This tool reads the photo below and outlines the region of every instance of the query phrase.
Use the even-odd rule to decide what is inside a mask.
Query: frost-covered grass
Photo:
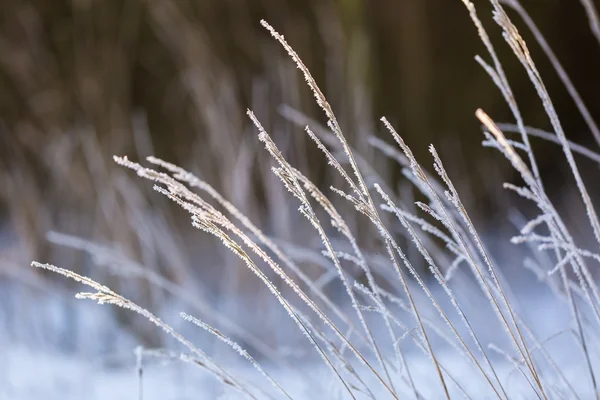
[[[273,161],[273,170],[319,239],[327,275],[338,283],[345,300],[334,299],[319,281],[306,272],[286,245],[269,236],[207,183],[186,170],[151,156],[147,167],[120,156],[114,161],[153,183],[155,191],[179,205],[189,215],[193,226],[217,238],[265,285],[301,338],[296,346],[301,356],[290,354],[261,338],[245,336],[242,327],[216,312],[228,327],[205,323],[203,315],[181,314],[183,319],[201,329],[240,359],[237,363],[215,357],[213,349],[205,349],[182,330],[102,284],[74,272],[34,261],[33,265],[74,279],[92,290],[76,297],[121,307],[146,318],[180,344],[173,349],[139,350],[137,367],[137,391],[140,398],[157,398],[143,360],[161,358],[200,368],[222,386],[217,390],[199,378],[199,396],[211,398],[219,394],[250,398],[501,398],[588,398],[600,396],[597,385],[598,327],[600,320],[600,295],[593,272],[600,258],[600,222],[573,153],[582,150],[570,143],[529,50],[503,6],[517,9],[540,43],[542,39],[516,0],[491,0],[496,24],[534,86],[552,128],[552,141],[561,146],[580,196],[578,206],[585,208],[592,240],[578,245],[570,231],[574,222],[564,220],[543,189],[545,177],[541,175],[520,108],[494,47],[473,3],[463,0],[488,54],[475,58],[499,89],[514,118],[512,129],[519,134],[509,138],[483,109],[474,114],[483,127],[484,145],[496,150],[519,174],[521,179],[503,186],[531,203],[538,211],[520,223],[519,231],[511,240],[521,257],[491,254],[484,237],[480,235],[463,202],[450,177],[434,146],[430,146],[431,160],[417,160],[403,138],[385,118],[380,121],[389,133],[389,140],[373,139],[374,148],[399,163],[407,180],[420,192],[420,199],[410,209],[394,189],[394,182],[383,182],[351,147],[322,91],[292,47],[267,22],[261,22],[295,62],[326,117],[329,133],[307,125],[306,132],[341,179],[341,185],[322,191],[289,161],[251,110],[247,114],[258,130],[258,138]],[[365,222],[378,248],[365,248],[338,204],[345,200]],[[585,106],[552,53],[545,50],[593,133],[598,131]],[[176,296],[187,297],[166,280],[129,264],[129,273],[137,274]],[[251,296],[237,300],[248,304],[252,319],[261,320],[264,309]],[[582,2],[595,32],[599,23],[592,3]],[[63,242],[97,255],[93,245],[62,238]],[[518,263],[507,275],[505,263]],[[216,314],[200,304],[196,310]],[[424,262],[426,269],[415,268],[415,262]],[[433,162],[433,173],[423,166]]]

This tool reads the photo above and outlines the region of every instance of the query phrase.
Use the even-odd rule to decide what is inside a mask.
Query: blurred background
[[[492,150],[481,148],[482,133],[473,111],[480,106],[497,121],[514,123],[498,90],[474,59],[475,54],[487,55],[460,0],[101,0],[44,1],[3,0],[0,5],[0,302],[3,342],[45,347],[73,353],[114,354],[140,344],[163,347],[165,339],[152,326],[120,310],[75,304],[71,296],[80,287],[28,267],[32,259],[52,263],[90,276],[163,316],[191,306],[205,319],[237,337],[252,348],[271,348],[288,339],[283,332],[265,333],[265,325],[281,316],[278,307],[265,308],[265,319],[245,318],[258,305],[269,300],[265,288],[213,239],[191,227],[188,216],[153,191],[151,185],[113,163],[112,155],[127,155],[135,161],[152,154],[186,168],[206,180],[288,250],[294,251],[314,279],[325,274],[319,264],[319,245],[288,193],[270,171],[271,161],[257,140],[256,131],[244,113],[252,108],[289,160],[324,189],[339,182],[303,129],[308,124],[316,128],[325,121],[300,73],[282,48],[258,23],[265,18],[295,48],[325,93],[352,145],[390,186],[410,199],[409,187],[401,182],[401,170],[367,144],[371,134],[392,142],[378,118],[386,115],[426,168],[432,165],[427,146],[435,143],[475,219],[484,231],[495,231],[504,220],[507,198],[500,182],[514,180],[510,167]],[[600,117],[598,94],[599,49],[582,6],[571,0],[521,1],[557,55],[596,120]],[[547,84],[570,140],[597,150],[597,144],[548,61],[516,13],[512,13]],[[527,125],[550,129],[542,107],[522,68],[504,42],[486,4],[477,4],[512,84]],[[534,139],[542,175],[549,176],[548,191],[560,204],[571,201],[570,176],[557,145]],[[594,163],[581,159],[583,173],[598,171]],[[168,284],[184,288],[186,294],[174,296]],[[354,228],[362,223],[349,211],[349,222]],[[59,232],[89,241],[83,242],[48,232]],[[250,295],[252,307],[238,304]],[[367,244],[370,235],[360,233],[360,239]]]

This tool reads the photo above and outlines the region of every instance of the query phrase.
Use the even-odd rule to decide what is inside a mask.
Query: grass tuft
[[[546,193],[529,137],[541,137],[561,146],[574,180],[593,235],[600,245],[600,222],[575,158],[575,152],[598,162],[599,154],[570,142],[526,43],[503,6],[515,9],[541,45],[599,143],[598,128],[552,51],[517,0],[491,0],[494,20],[535,89],[554,132],[545,132],[527,127],[497,53],[472,1],[463,1],[491,60],[475,57],[505,99],[515,123],[499,125],[481,108],[474,114],[483,127],[484,145],[501,154],[522,177],[519,183],[504,183],[504,187],[537,207],[536,215],[524,221],[511,241],[516,246],[533,248],[534,261],[525,262],[518,276],[505,276],[468,212],[434,145],[430,147],[434,173],[428,172],[416,158],[408,144],[385,117],[381,120],[395,145],[374,137],[370,144],[384,156],[398,163],[422,198],[407,207],[390,188],[394,182],[378,182],[372,168],[352,149],[327,99],[299,55],[269,23],[260,21],[296,64],[326,118],[330,133],[306,126],[305,131],[341,180],[326,193],[290,163],[252,111],[246,113],[258,131],[258,139],[274,162],[272,171],[295,200],[300,214],[307,220],[319,241],[330,274],[341,286],[346,300],[338,301],[301,267],[292,254],[275,239],[266,235],[251,219],[206,182],[186,170],[155,157],[146,158],[151,168],[123,157],[114,157],[115,162],[154,184],[155,191],[187,211],[192,225],[217,239],[258,278],[284,310],[331,375],[312,387],[312,394],[330,383],[343,398],[487,398],[510,399],[519,396],[542,399],[600,397],[596,377],[600,316],[600,292],[589,264],[600,262],[599,250],[579,247],[570,231],[571,223],[563,219]],[[52,265],[33,262],[33,266],[60,274],[92,288],[95,292],[80,292],[76,297],[125,308],[146,318],[180,343],[190,354],[137,350],[139,380],[142,384],[142,355],[164,356],[193,362],[247,398],[298,398],[273,373],[273,366],[282,356],[258,338],[244,337],[243,330],[224,317],[220,323],[253,346],[251,351],[217,328],[186,312],[179,315],[226,344],[254,367],[271,386],[246,381],[239,371],[222,366],[152,313],[92,279]],[[536,313],[536,293],[519,296],[513,290],[514,283],[534,270],[552,296],[544,301],[550,311],[554,304],[564,304],[570,313],[563,318],[561,331],[547,335],[527,314]],[[386,255],[376,259],[360,242],[339,205],[340,199],[370,224],[369,228]],[[52,240],[96,254],[103,252],[91,244],[53,233]],[[129,272],[145,277],[153,284],[177,294],[177,289],[153,274],[130,265]],[[594,33],[598,35],[598,17],[592,1],[582,1]],[[427,271],[417,269],[411,253],[426,263]],[[521,138],[507,138],[504,132],[517,132]],[[303,376],[288,365],[287,374]],[[310,122],[287,110],[296,120]],[[550,345],[560,336],[561,347]],[[198,311],[208,312],[206,306],[198,305]],[[408,241],[398,240],[399,230]],[[262,349],[258,358],[250,353]],[[261,318],[259,306],[252,308]]]

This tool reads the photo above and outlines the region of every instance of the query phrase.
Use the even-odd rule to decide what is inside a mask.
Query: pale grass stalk
[[[215,235],[223,240],[226,245],[231,245],[230,250],[241,251],[239,246],[230,244],[231,240],[224,232],[217,228],[215,224],[221,225],[226,229],[232,231],[237,236],[269,265],[305,302],[337,334],[340,339],[346,342],[353,351],[365,364],[371,368],[369,364],[359,351],[355,348],[333,323],[316,305],[278,265],[255,243],[224,216],[210,205],[193,193],[180,183],[168,175],[145,168],[136,163],[132,163],[125,158],[115,157],[117,162],[134,170],[141,176],[167,185],[168,191],[156,186],[156,190],[164,194],[173,200],[194,216],[195,226]],[[271,290],[275,289],[261,271],[252,263],[251,268]],[[198,210],[194,205],[180,199],[179,196],[200,206],[203,210]],[[243,257],[243,261],[252,261],[243,253],[235,253]],[[280,294],[276,293],[276,297],[281,301]],[[320,355],[324,356],[323,351],[319,350]],[[205,224],[209,224],[210,228],[206,228]],[[308,331],[302,330],[308,335]],[[316,343],[311,340],[314,346]]]
[[[256,274],[289,314],[300,329],[305,335],[351,396],[354,397],[346,383],[306,327],[294,312],[291,306],[269,279],[256,265],[239,244],[232,240],[219,226],[231,231],[237,236],[258,255],[310,306],[314,306],[314,311],[335,329],[335,327],[304,293],[266,253],[223,215],[208,203],[191,191],[181,183],[170,176],[141,166],[124,158],[115,157],[116,162],[135,171],[141,177],[164,184],[168,190],[155,186],[156,190],[180,205],[183,209],[191,213],[194,226],[211,234],[220,239],[224,245],[240,258],[251,271]],[[343,340],[345,339],[341,333],[337,330]]]
[[[515,310],[514,314],[517,320],[522,326],[534,345],[530,347],[530,353],[538,349],[542,355],[555,371],[562,381],[566,384],[567,388],[571,391],[574,398],[579,398],[575,390],[551,355],[544,346],[544,343],[551,339],[556,335],[560,334],[560,332],[543,341],[539,340],[532,329],[524,318],[520,314],[519,312]],[[585,348],[585,341],[582,341],[581,345],[583,346],[583,350],[588,363],[588,367],[591,369],[589,354]],[[494,285],[490,285],[493,291],[499,295],[498,290]],[[580,325],[580,320],[576,313],[576,322]],[[579,332],[583,332],[583,328],[579,325]],[[564,273],[564,267],[560,270]],[[521,362],[525,362],[524,361],[521,357]],[[593,379],[593,372],[592,377]]]
[[[373,301],[377,306],[369,311],[374,311],[380,314],[386,314],[390,320],[405,332],[399,340],[401,341],[410,336],[425,356],[429,355],[426,343],[422,335],[415,329],[411,329],[407,326],[398,318],[391,313],[384,303],[379,301],[371,291],[362,285],[356,283],[355,288],[360,292]],[[424,323],[451,346],[460,354],[468,357],[459,346],[442,331],[435,323],[424,317],[423,318]],[[466,398],[470,399],[471,397],[463,387],[460,382],[452,373],[452,369],[440,364],[442,370],[457,387]],[[402,309],[410,313],[412,309],[397,298],[395,299]],[[378,291],[380,295],[390,295],[378,287]],[[423,398],[422,393],[418,393],[417,398]]]
[[[494,70],[484,62],[481,58],[477,57],[477,61],[481,64],[503,94],[507,102],[510,106],[517,121],[517,125],[518,129],[521,133],[523,142],[536,178],[534,183],[530,182],[531,194],[522,189],[516,189],[520,194],[535,201],[539,204],[542,210],[549,208],[553,210],[543,191],[543,188],[533,153],[530,148],[527,132],[505,75],[499,63],[492,45],[484,29],[477,16],[474,5],[470,2],[462,0],[470,12],[471,17],[478,29],[483,42],[492,56],[497,70]],[[572,300],[568,286],[566,285],[571,308],[579,329],[581,328],[575,303]],[[590,366],[589,371],[595,386],[596,386],[593,372]],[[566,275],[563,268],[562,272],[563,280],[566,280]],[[580,329],[580,336],[583,341],[583,333]],[[523,178],[529,177],[521,171]],[[585,356],[589,363],[589,356],[586,352]],[[579,275],[578,268],[574,266],[577,274]],[[549,227],[552,231],[552,224],[548,224]],[[580,276],[580,281],[583,286],[583,280]],[[513,162],[513,157],[508,157]],[[591,298],[588,297],[591,303]]]
[[[214,199],[248,230],[269,250],[274,253],[283,264],[295,273],[306,286],[345,323],[350,327],[353,327],[353,323],[339,307],[332,302],[325,294],[290,258],[275,242],[269,238],[247,217],[237,208],[210,185],[184,169],[155,157],[148,157],[147,161],[166,169],[173,174],[174,178],[186,183],[191,187],[197,188],[208,194]]]
[[[308,85],[313,92],[318,105],[322,108],[328,119],[328,125],[337,137],[349,161],[358,184],[356,184],[352,181],[341,167],[336,168],[338,171],[346,180],[364,206],[369,208],[376,220],[376,226],[382,227],[382,223],[379,216],[377,209],[369,193],[367,186],[355,160],[353,153],[348,143],[343,135],[334,113],[310,72],[297,54],[281,35],[272,28],[269,24],[262,20],[261,23],[284,48],[302,72]],[[390,255],[400,277],[407,295],[413,305],[414,315],[426,339],[427,334],[421,321],[419,313],[410,293],[410,289],[406,283],[400,266],[396,258],[390,248]],[[430,344],[428,343],[431,357],[439,377],[447,399],[449,397],[448,390],[437,361]],[[378,358],[387,375],[387,370],[375,343],[373,343]],[[327,156],[330,153],[321,145],[321,148]],[[336,166],[336,162],[332,160],[332,156],[327,158]],[[350,288],[350,296],[352,292]]]
[[[488,348],[489,348],[502,356],[508,363],[513,365],[514,369],[518,370],[525,379],[530,387],[537,397],[538,399],[542,400],[542,395],[538,392],[538,388],[536,388],[536,384],[533,383],[527,375],[518,361],[513,358],[510,354],[493,343],[489,343]]]
[[[580,1],[586,12],[589,22],[590,28],[595,37],[600,45],[600,20],[597,9],[592,0],[580,0]]]
[[[492,372],[494,378],[498,383],[500,390],[505,398],[509,398],[492,364],[474,330],[472,325],[468,320],[463,310],[454,294],[448,285],[446,280],[435,263],[427,250],[423,245],[418,235],[412,227],[400,212],[394,212],[401,223],[410,234],[416,247],[429,266],[430,271],[449,298],[454,308],[467,328],[478,349],[484,357],[485,361]],[[425,284],[421,282],[420,276],[415,277],[427,293],[427,296],[432,299],[432,303],[465,350],[470,359],[483,375],[498,397],[502,398],[498,390],[482,367],[477,359],[471,351],[454,325]],[[376,186],[377,190],[390,209],[397,210],[390,198],[380,187]]]
[[[374,137],[369,142],[387,156],[403,166],[403,174],[421,193],[427,197],[432,204],[436,204],[436,198],[447,204],[448,215],[453,217],[454,227],[455,231],[464,236],[467,236],[461,224],[461,218],[458,212],[453,209],[453,205],[444,195],[444,189],[440,182],[425,170],[421,169],[420,173],[427,179],[428,184],[424,183],[420,176],[416,176],[412,171],[411,166],[411,162],[403,153],[382,140]],[[459,257],[461,255],[455,240],[450,238],[435,227],[416,216],[412,216],[404,210],[399,211],[410,220],[419,221],[417,222],[424,231],[428,232],[442,240],[450,251]],[[421,202],[415,202],[415,205],[433,217],[451,232],[454,231],[448,226],[449,222],[442,218],[428,206]],[[433,248],[427,246],[430,244],[422,239],[426,248]]]
[[[125,278],[137,277],[145,279],[155,287],[161,289],[188,304],[198,312],[215,320],[218,325],[227,328],[249,343],[265,357],[282,366],[288,365],[276,352],[273,348],[257,337],[249,333],[225,315],[218,312],[211,305],[199,300],[190,290],[167,279],[154,271],[147,269],[110,248],[99,245],[80,238],[55,232],[49,232],[47,236],[52,243],[78,250],[84,251],[90,255],[96,265],[105,267],[112,273]]]
[[[365,192],[368,203],[363,199],[356,185],[337,161],[335,158],[312,132],[307,126],[306,130],[310,137],[316,142],[318,147],[322,150],[328,159],[331,165],[335,167],[350,185],[354,188],[354,192],[359,194],[359,199],[354,198],[332,187],[332,189],[353,204],[357,210],[369,217],[374,224],[380,231],[384,229],[382,222],[379,218],[376,208],[367,189]],[[413,303],[409,288],[405,281],[398,263],[394,255],[389,246],[387,246],[390,256],[396,267],[396,271],[401,275],[400,280],[407,294]],[[412,308],[418,322],[422,327],[416,306]],[[431,353],[430,355],[435,365],[438,364],[434,354],[430,346]],[[445,391],[447,391],[441,372],[438,367],[438,371]],[[374,281],[369,272],[367,274],[370,284],[374,286]],[[355,175],[362,176],[357,166],[355,169]],[[355,248],[355,239],[348,237]],[[343,147],[352,153],[350,146]],[[387,242],[391,236],[389,235],[385,239]],[[385,321],[390,330],[389,321]],[[346,141],[342,135],[340,140]],[[424,336],[427,337],[423,327]],[[356,166],[351,160],[351,165]]]
[[[560,367],[545,347],[545,343],[564,332],[559,332],[542,341],[535,334],[532,329],[522,316],[517,312],[515,312],[516,317],[533,343],[533,346],[530,346],[530,351],[533,352],[539,349],[539,351],[566,386],[571,393],[572,398],[576,399],[580,399],[580,398],[572,384],[568,380]],[[577,334],[570,330],[568,331]]]
[[[318,338],[324,343],[329,352],[338,362],[341,367],[345,371],[362,385],[362,389],[354,387],[362,393],[375,400],[375,396],[366,383],[361,377],[359,372],[355,369],[346,357],[344,356],[343,351],[344,343],[342,349],[338,348],[338,346],[321,331],[305,316],[299,313],[302,319],[315,335]],[[353,387],[352,383],[348,384]],[[349,337],[349,334],[345,335]]]
[[[142,348],[141,351],[142,356],[150,357],[165,360],[176,362],[181,362],[195,366],[202,365],[202,361],[195,357],[191,354],[187,353],[179,352],[163,348]]]
[[[530,55],[527,45],[520,35],[517,29],[505,12],[503,8],[497,0],[491,0],[494,10],[494,19],[503,30],[505,39],[523,66],[536,90],[554,130],[561,143],[564,153],[574,177],[579,191],[587,211],[589,221],[594,233],[597,242],[600,244],[600,224],[597,214],[587,190],[582,179],[565,135],[562,125],[539,72],[535,64]]]
[[[375,225],[380,229],[380,234],[384,239],[386,243],[386,249],[395,268],[404,290],[409,300],[411,306],[411,310],[417,321],[427,348],[429,357],[432,360],[440,378],[446,396],[449,400],[449,394],[441,369],[439,362],[433,351],[433,348],[429,339],[421,316],[418,310],[407,280],[395,255],[397,253],[405,266],[414,277],[418,277],[418,273],[414,269],[400,248],[392,238],[390,234],[380,222],[381,221],[372,221],[375,223],[379,223],[379,225]],[[362,210],[357,207],[358,212]]]
[[[382,204],[381,209],[393,214],[400,214],[406,221],[414,223],[418,226],[421,231],[439,239],[445,244],[450,253],[455,254],[455,259],[451,262],[448,260],[444,260],[446,264],[451,264],[447,268],[444,276],[447,281],[450,281],[451,277],[465,259],[464,255],[455,241],[438,228],[421,218],[398,208],[392,200],[393,207],[386,204]],[[423,238],[427,238],[427,236],[422,236],[420,240],[424,248],[428,248],[427,243]],[[430,250],[430,257],[434,258]],[[381,187],[381,191],[385,191]]]
[[[313,199],[325,210],[330,217],[332,225],[350,242],[353,251],[356,256],[356,263],[366,275],[370,287],[375,295],[379,298],[375,279],[361,250],[354,236],[344,220],[330,201],[311,181],[300,172],[294,169],[297,176]],[[397,339],[388,317],[384,315],[384,320],[390,336],[394,345],[397,362],[404,367],[410,385],[416,397],[418,398],[415,385],[410,373],[405,357],[402,353],[401,349],[395,345]]]
[[[511,316],[511,322],[508,321],[502,312],[500,306],[488,285],[480,268],[478,263],[462,235],[458,234],[456,230],[456,225],[452,223],[450,216],[444,204],[439,197],[420,166],[414,157],[412,152],[385,118],[381,118],[385,125],[392,135],[394,139],[404,152],[410,163],[412,171],[416,177],[429,187],[429,191],[436,202],[441,212],[440,219],[448,222],[448,227],[457,241],[463,248],[475,275],[493,307],[501,322],[504,326],[510,338],[518,351],[523,354],[532,373],[535,377],[536,373],[532,363],[528,356],[526,356],[527,348],[512,315],[510,304],[508,300],[505,296],[502,297],[503,303]],[[430,149],[434,157],[436,170],[449,189],[447,196],[461,215],[468,228],[471,235],[475,240],[477,248],[494,279],[495,284],[499,286],[500,284],[495,273],[495,269],[459,199],[457,193],[441,165],[441,161],[432,146]],[[517,336],[514,335],[511,325],[517,330]]]
[[[143,357],[160,359],[164,361],[181,362],[195,366],[202,366],[202,362],[196,357],[188,353],[178,352],[163,348],[141,348],[141,356]],[[257,386],[255,382],[246,382],[244,379],[244,383],[248,386],[252,386],[266,398],[273,399],[272,396],[261,388]]]
[[[277,390],[287,398],[291,400],[292,398],[270,374],[264,370],[254,358],[244,349],[237,343],[230,338],[211,326],[197,318],[183,312],[179,315],[184,319],[205,330],[229,346],[241,356],[251,363]]]
[[[343,157],[339,162],[336,157],[332,157],[340,164],[349,163],[344,153],[344,149],[337,136],[321,125],[316,121],[296,110],[284,105],[280,109],[281,114],[299,127],[303,127],[308,132],[310,126],[310,130],[319,140],[324,142],[328,146],[335,148]],[[359,167],[362,174],[370,178],[369,181],[377,182],[391,192],[391,189],[386,184],[382,178],[375,169],[371,166],[369,162],[350,146],[349,149],[352,153],[356,163]],[[373,188],[371,183],[367,188]],[[400,200],[399,204],[404,205]]]
[[[364,196],[369,197],[368,190],[366,185],[356,165],[353,154],[344,136],[331,107],[308,69],[304,64],[298,55],[279,33],[265,21],[261,19],[261,23],[284,48],[296,64],[303,74],[306,81],[313,93],[317,103],[324,111],[328,119],[328,124],[340,141],[344,151],[350,161],[354,173],[359,183],[359,188],[353,182],[349,181],[351,186],[360,197]]]
[[[476,114],[479,119],[494,136],[498,143],[501,150],[514,166],[521,174],[525,180],[531,179],[531,175],[527,167],[522,161],[519,156],[505,138],[504,134],[487,115],[482,110],[478,110]],[[551,217],[551,223],[546,223],[554,240],[559,240],[563,236],[569,245],[573,245],[573,239],[568,233],[567,229],[554,208],[547,198],[542,192],[537,195],[531,191],[532,199],[537,203],[541,210],[547,212]],[[587,281],[598,299],[596,285],[588,271],[587,268],[581,257],[576,254],[571,264],[587,301],[593,309],[597,318],[600,317],[596,304],[591,297],[587,288],[585,280]],[[576,322],[580,340],[584,349],[587,347],[576,303],[571,293],[571,289],[564,265],[560,268],[561,278],[567,294],[567,298],[573,318]],[[599,396],[595,375],[592,367],[588,352],[584,351],[584,356],[597,399]],[[557,260],[563,260],[557,248],[555,251]]]
[[[260,133],[259,138],[264,144],[266,149],[275,159],[280,166],[279,170],[278,168],[273,170],[286,186],[291,193],[301,202],[300,211],[309,221],[318,233],[324,245],[331,254],[335,253],[332,247],[331,243],[305,194],[293,169],[284,158],[275,144],[251,111],[248,111],[248,114],[254,124],[258,129]],[[344,285],[363,328],[366,333],[370,343],[379,362],[386,375],[388,382],[385,382],[377,372],[371,367],[376,376],[388,391],[395,397],[397,397],[386,365],[372,333],[364,318],[353,293],[350,285],[338,259],[334,257],[333,261],[340,278]],[[366,361],[361,354],[360,358]]]
[[[500,281],[499,274],[476,229],[461,201],[457,191],[447,174],[437,153],[434,147],[430,145],[430,150],[434,158],[435,163],[434,167],[446,184],[450,191],[446,195],[454,203],[457,210],[459,211],[465,222],[480,254],[488,268],[489,274],[492,278],[493,287],[499,292],[501,300],[509,315],[510,324],[516,329],[516,337],[510,328],[509,324],[497,303],[496,297],[490,292],[491,298],[505,325],[514,343],[522,354],[528,367],[540,390],[543,398],[547,398],[544,392],[543,386],[533,359],[529,352],[528,347],[522,334],[520,327],[515,318],[513,308]],[[487,288],[492,286],[486,284]]]
[[[323,145],[320,141],[323,137],[327,144],[337,148],[342,147],[337,136],[317,125],[318,129],[314,131],[307,126],[305,129],[309,135],[317,144],[320,149],[325,149],[325,153],[328,160],[334,159],[339,168],[336,165],[336,170],[342,167],[330,152]],[[357,168],[363,176],[366,169],[366,175],[371,177],[373,181],[371,188],[376,184],[383,188],[391,197],[392,189],[382,181],[383,180],[366,160],[358,154],[348,144],[348,148],[352,153],[356,162]],[[293,116],[294,120],[298,122],[315,122],[288,107],[284,108],[286,116]],[[427,237],[424,237],[423,240],[429,248],[438,250],[438,253],[443,254],[436,242],[432,241]],[[377,149],[380,143],[372,143],[371,140],[375,142],[379,140],[374,137],[369,137],[369,143]],[[407,207],[401,200],[396,198],[393,201],[401,207]],[[371,275],[367,264],[363,268],[369,279]],[[406,232],[402,231],[400,233],[410,239]],[[399,164],[407,166],[400,158]],[[399,154],[395,149],[391,149],[392,152]],[[346,174],[342,169],[341,173]],[[313,133],[318,131],[318,135]]]
[[[573,152],[581,155],[597,163],[600,163],[600,154],[589,149],[583,146],[570,141],[567,142]],[[558,138],[553,133],[537,128],[526,126],[525,129],[530,136],[537,137],[556,144],[561,144]],[[499,129],[505,132],[518,132],[518,128],[516,125],[507,123],[496,123]]]
[[[333,371],[345,388],[351,397],[355,398],[347,384],[319,345],[314,337],[307,328],[289,303],[283,297],[274,285],[269,281],[267,276],[257,267],[245,251],[223,231],[218,228],[216,224],[204,215],[200,214],[194,218],[194,226],[216,236],[221,239],[225,246],[231,250],[235,254],[239,256],[246,264],[263,282],[271,292],[279,301],[291,317],[302,330],[326,363]]]
[[[494,67],[483,68],[486,70],[501,92],[515,119],[521,135],[523,143],[529,151],[527,152],[532,171],[539,186],[542,187],[540,175],[536,160],[531,148],[521,112],[516,102],[516,99],[510,86],[508,80],[498,56],[486,30],[478,17],[476,9],[473,3],[469,0],[461,0],[469,12],[470,17],[477,30],[481,40],[492,59]],[[475,59],[483,66],[487,65],[479,56]]]
[[[551,217],[547,225],[551,232],[553,237],[559,243],[566,243],[567,248],[576,248],[573,239],[569,233],[564,223],[556,211],[543,192],[538,191],[536,195],[534,191],[531,173],[525,164],[517,153],[507,140],[502,132],[495,124],[490,117],[481,110],[478,110],[476,114],[479,119],[494,136],[499,145],[499,148],[511,163],[516,170],[520,172],[522,177],[530,185],[532,199],[537,203],[539,208]],[[600,295],[596,284],[584,261],[579,254],[575,254],[574,257],[573,269],[579,279],[581,287],[586,294],[588,302],[593,309],[598,320],[600,323],[600,314],[596,302],[600,302]],[[590,296],[586,286],[589,285],[596,301]],[[556,257],[560,261],[563,257]]]
[[[424,317],[423,319],[425,324],[440,338],[460,354],[462,357],[469,358],[469,356],[466,352],[463,345],[462,346],[454,340],[455,336],[449,335],[441,328],[445,326],[438,326],[431,318]],[[382,289],[378,288],[380,295],[392,304],[396,305],[400,309],[406,312],[411,312],[410,308],[403,300],[389,292]],[[390,318],[404,330],[409,329],[390,313],[389,309],[390,308],[386,308],[382,311],[390,314]],[[422,337],[418,335],[418,333],[411,332],[410,335],[413,339],[423,350],[425,355],[425,345],[421,343],[417,343],[417,340],[423,341]],[[370,291],[367,295],[371,296]]]
[[[227,229],[232,231],[243,240],[246,245],[250,247],[266,262],[280,272],[280,276],[285,280],[292,281],[281,270],[262,250],[236,227],[230,223],[221,214],[212,215],[205,211],[199,210],[195,206],[180,199],[176,193],[169,192],[159,187],[155,187],[156,190],[170,198],[193,215],[193,225],[198,228],[220,239],[224,245],[242,260],[252,272],[256,274],[289,314],[317,351],[325,362],[333,371],[352,398],[355,398],[347,384],[344,380],[311,333],[303,323],[292,307],[275,286],[270,281],[267,276],[263,273],[238,243],[217,226],[222,225]],[[296,285],[295,289],[301,290]]]
[[[207,355],[178,333],[170,326],[151,313],[151,312],[114,292],[107,287],[96,282],[88,277],[82,276],[72,271],[57,267],[53,265],[32,262],[32,266],[50,271],[66,277],[90,287],[97,291],[94,293],[80,292],[75,297],[79,299],[88,299],[96,301],[100,304],[112,304],[134,312],[142,316],[154,324],[176,340],[194,354],[199,360],[199,365],[216,377],[219,380],[225,384],[237,389],[245,396],[252,399],[257,399],[250,391],[239,383],[236,378],[213,362]]]
[[[507,5],[516,11],[523,20],[544,52],[579,110],[597,143],[600,144],[600,130],[594,120],[584,102],[557,57],[554,53],[535,23],[521,4],[519,0],[501,0],[502,3]],[[591,12],[587,12],[590,18],[590,26],[598,28],[597,14],[590,0],[581,0],[582,4],[587,3]],[[592,25],[592,13],[595,17],[595,23]]]

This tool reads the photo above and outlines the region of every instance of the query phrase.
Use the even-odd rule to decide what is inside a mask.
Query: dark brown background
[[[378,120],[383,115],[388,118],[426,166],[432,165],[426,147],[434,142],[474,213],[494,218],[502,179],[514,179],[509,169],[492,150],[480,148],[482,134],[473,112],[480,106],[498,121],[513,122],[500,94],[472,57],[486,54],[461,0],[213,0],[191,1],[151,0],[102,0],[44,1],[2,0],[0,6],[0,222],[6,226],[20,262],[61,260],[64,267],[78,265],[79,258],[70,258],[45,242],[44,235],[51,228],[119,245],[133,257],[162,269],[179,280],[185,279],[172,269],[173,258],[159,252],[154,259],[145,252],[158,239],[140,239],[138,221],[161,215],[179,235],[181,248],[198,240],[198,234],[190,237],[186,216],[174,211],[145,185],[112,164],[111,154],[127,154],[136,159],[151,153],[194,170],[275,235],[292,240],[297,221],[282,204],[289,199],[269,173],[269,162],[244,111],[252,107],[291,161],[325,187],[333,181],[320,153],[308,142],[301,127],[289,122],[277,110],[284,103],[323,123],[323,117],[294,65],[277,43],[258,23],[263,17],[282,33],[308,65],[333,107],[347,136],[393,185],[401,175],[398,169],[375,154],[364,144],[369,133],[389,139]],[[524,5],[551,45],[596,119],[600,116],[599,85],[600,49],[591,32],[582,5],[573,0],[522,0]],[[485,2],[478,1],[479,12],[498,50],[527,124],[546,129],[550,126],[528,78],[504,42]],[[597,148],[583,121],[542,52],[515,13],[510,14],[525,37],[558,110],[569,139]],[[569,179],[558,146],[536,140],[534,145],[550,192],[560,198]],[[583,171],[596,172],[596,165],[581,161]]]

